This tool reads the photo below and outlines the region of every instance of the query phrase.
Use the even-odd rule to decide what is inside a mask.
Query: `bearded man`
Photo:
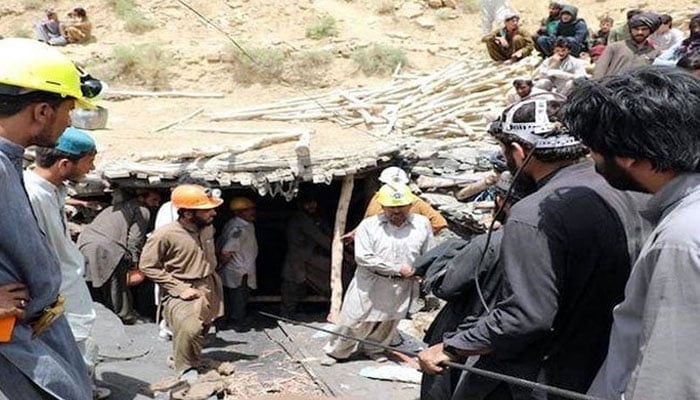
[[[597,79],[611,75],[616,75],[622,72],[641,66],[652,64],[656,57],[660,55],[660,51],[654,48],[648,40],[649,36],[657,30],[661,23],[661,19],[659,15],[649,12],[645,12],[634,16],[629,20],[628,25],[631,38],[623,41],[610,43],[596,62],[592,78]]]
[[[213,231],[210,227],[216,215],[215,209],[222,204],[223,200],[212,195],[211,190],[200,185],[179,185],[174,189],[171,196],[172,205],[177,208],[178,220],[155,230],[144,246],[139,265],[145,276],[152,280],[164,290],[164,317],[173,332],[173,356],[174,366],[177,371],[188,378],[197,374],[204,340],[204,335],[214,320],[222,315],[223,308],[221,279],[215,271],[217,266]]]

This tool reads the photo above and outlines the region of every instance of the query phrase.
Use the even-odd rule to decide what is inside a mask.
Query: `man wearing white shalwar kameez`
[[[407,315],[411,302],[416,300],[419,292],[418,284],[412,277],[414,270],[412,264],[417,257],[429,250],[432,245],[432,231],[429,220],[424,216],[409,213],[410,206],[415,199],[407,185],[387,184],[380,189],[378,199],[384,211],[380,214],[363,220],[356,230],[355,239],[355,256],[357,267],[354,277],[347,290],[338,320],[339,332],[347,335],[388,345],[395,334],[398,322]],[[360,349],[358,342],[334,336],[324,349],[329,358],[324,364],[331,364],[335,360],[344,360]],[[371,358],[380,360],[383,350],[379,348],[363,347],[362,351]]]

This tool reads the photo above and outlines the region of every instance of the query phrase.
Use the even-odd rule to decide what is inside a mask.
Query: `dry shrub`
[[[169,55],[157,44],[141,44],[137,45],[124,45],[115,47],[112,52],[113,60],[106,73],[112,80],[123,80],[141,84],[149,87],[153,89],[160,89],[168,87],[168,75],[167,68],[171,61]]]
[[[400,64],[404,66],[408,65],[408,60],[403,50],[391,46],[380,44],[374,44],[369,47],[356,49],[352,52],[351,59],[357,63],[358,67],[362,70],[365,75],[385,75],[389,74]]]
[[[394,13],[395,9],[394,1],[392,0],[381,0],[378,5],[376,10],[377,14],[382,15],[389,15]]]
[[[323,86],[327,85],[328,77],[326,73],[327,69],[326,67],[333,62],[334,56],[332,52],[327,50],[305,50],[291,55],[284,68],[285,72],[285,79],[296,84],[304,86]]]
[[[128,32],[136,34],[141,34],[152,30],[158,27],[156,23],[137,11],[135,11],[124,16],[124,29]]]
[[[22,0],[21,4],[25,10],[36,10],[45,7],[45,1],[43,0]]]
[[[13,37],[24,38],[32,38],[32,32],[28,29],[24,27],[16,27],[13,32]]]
[[[228,51],[231,55],[230,60],[233,67],[233,75],[235,80],[241,83],[247,84],[260,83],[271,83],[280,81],[284,68],[284,63],[287,57],[285,53],[281,50],[269,47],[252,47],[246,46],[241,49],[230,46]]]
[[[157,27],[156,23],[145,16],[143,12],[139,10],[138,6],[134,0],[108,0],[107,3],[120,18],[124,20],[124,29],[128,32],[136,34],[141,34],[154,29]]]
[[[306,37],[317,40],[328,37],[334,36],[338,36],[339,32],[337,25],[337,21],[331,16],[323,16],[306,29]]]

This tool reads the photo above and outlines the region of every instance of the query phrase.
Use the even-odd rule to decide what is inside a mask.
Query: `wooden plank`
[[[105,93],[104,98],[137,97],[155,97],[159,98],[166,97],[195,98],[221,98],[226,97],[224,93],[191,92],[169,91],[147,91],[125,90],[110,89]]]
[[[331,305],[327,320],[331,322],[335,322],[339,314],[343,296],[342,283],[343,243],[341,236],[345,233],[348,210],[354,185],[354,175],[349,175],[344,178],[336,212],[336,216],[331,251]]]

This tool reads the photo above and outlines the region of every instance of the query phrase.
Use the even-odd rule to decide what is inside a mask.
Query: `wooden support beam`
[[[330,311],[327,320],[334,323],[336,322],[341,308],[343,295],[342,282],[343,248],[343,243],[341,237],[345,232],[347,215],[354,185],[354,175],[349,175],[344,178],[341,188],[337,209],[331,251],[331,302]]]

